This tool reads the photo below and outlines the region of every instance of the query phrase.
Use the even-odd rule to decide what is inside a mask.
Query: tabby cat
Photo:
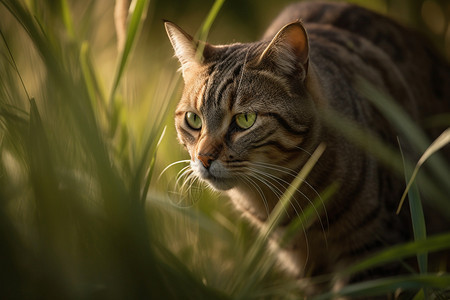
[[[289,245],[277,250],[282,265],[295,276],[302,278],[331,273],[340,270],[356,259],[381,248],[411,239],[410,222],[407,215],[396,216],[395,211],[404,189],[404,179],[391,173],[373,157],[346,140],[321,113],[325,109],[330,109],[371,131],[385,142],[398,148],[395,130],[371,104],[357,86],[358,78],[362,78],[383,93],[392,96],[416,122],[434,114],[450,111],[450,68],[432,49],[428,42],[417,34],[380,15],[357,6],[339,3],[302,3],[289,5],[270,26],[261,41],[217,46],[195,40],[172,22],[165,22],[167,33],[180,63],[185,85],[183,94],[175,113],[175,122],[179,140],[187,149],[191,158],[190,164],[195,175],[217,190],[225,192],[243,215],[262,228],[283,193],[320,143],[326,144],[326,149],[318,162],[294,196],[280,231],[329,186],[338,183],[340,188],[320,213],[318,218],[301,231]],[[330,282],[322,286],[305,285],[305,293],[311,294],[332,288],[336,289],[349,282],[364,278],[364,273],[346,281]],[[372,270],[372,274],[402,271],[393,266],[391,270]],[[437,132],[429,132],[431,138],[436,137]]]

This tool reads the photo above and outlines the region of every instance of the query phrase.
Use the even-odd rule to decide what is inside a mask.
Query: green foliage
[[[450,280],[450,275],[426,274],[428,275],[415,275],[401,276],[390,278],[389,277],[371,281],[364,282],[344,287],[340,292],[326,294],[315,298],[316,300],[331,299],[334,297],[340,297],[345,296],[353,298],[354,297],[364,297],[369,299],[376,296],[383,296],[399,289],[409,290],[410,289],[415,289],[418,287],[423,287],[443,289],[449,288]]]
[[[176,147],[172,121],[172,112],[180,93],[179,75],[175,75],[175,62],[169,62],[169,42],[164,48],[151,38],[163,32],[163,26],[144,27],[152,20],[144,20],[148,10],[162,11],[165,3],[137,0],[129,16],[124,47],[117,55],[112,22],[112,7],[92,1],[30,1],[0,0],[0,31],[2,38],[0,49],[0,277],[2,284],[1,297],[27,299],[143,299],[298,299],[301,295],[295,281],[286,278],[276,268],[274,259],[266,250],[267,236],[257,234],[247,223],[238,220],[223,199],[208,192],[195,192],[195,185],[187,187],[191,192],[179,195],[187,205],[175,205],[167,194],[179,169],[171,167],[157,179],[164,167],[181,158],[181,150]],[[401,287],[416,291],[418,300],[449,284],[448,269],[441,274],[429,273],[426,266],[420,274],[382,279],[346,287],[339,295],[383,295]],[[352,266],[341,274],[328,274],[325,279],[349,274],[416,255],[450,248],[449,233],[436,236],[422,235],[414,241],[388,249]],[[398,150],[389,148],[342,120],[336,123],[356,144],[366,148],[399,173],[405,174]],[[444,176],[450,169],[444,164],[435,163],[430,170],[442,178],[436,183],[419,174],[421,192],[433,195],[445,195]],[[330,186],[291,226],[285,238],[311,220],[338,187]],[[212,6],[204,22],[199,31],[200,36],[206,37],[222,6],[225,12],[232,10],[228,4],[218,0]],[[399,110],[388,109],[395,114],[386,117],[397,123],[400,131],[409,131],[411,125]],[[271,221],[269,232],[275,228],[292,191],[288,191]],[[424,152],[429,141],[418,141],[414,130],[410,141]],[[242,5],[242,12],[255,10],[261,4],[249,1]],[[292,185],[294,191],[310,171],[307,167]],[[386,105],[384,96],[370,90],[376,104]],[[450,205],[436,199],[436,206],[448,213]],[[331,299],[336,294],[328,293],[318,299]],[[412,163],[405,159],[408,170],[412,170]],[[239,26],[229,27],[240,33]],[[149,35],[150,45],[145,43]]]

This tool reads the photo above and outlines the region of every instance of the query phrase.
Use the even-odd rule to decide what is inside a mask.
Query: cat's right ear
[[[182,73],[185,80],[188,78],[189,74],[193,74],[198,67],[201,66],[205,53],[210,50],[211,46],[205,43],[201,43],[197,41],[178,26],[173,23],[168,21],[164,21],[165,28],[171,43],[175,52],[175,55],[178,59],[180,61]],[[198,54],[200,45],[203,49],[202,54]]]
[[[282,27],[265,49],[257,62],[258,65],[268,66],[276,71],[280,72],[285,75],[290,75],[301,70],[300,75],[305,79],[308,71],[309,59],[309,45],[308,36],[306,30],[301,22],[297,20]]]

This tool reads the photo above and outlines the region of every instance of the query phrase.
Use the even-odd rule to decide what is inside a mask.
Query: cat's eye
[[[236,115],[236,124],[242,129],[247,129],[249,128],[255,123],[257,114],[253,112],[251,113],[243,113]]]
[[[185,116],[186,124],[187,122],[188,126],[195,130],[199,130],[202,126],[202,121],[200,117],[196,114],[192,112],[187,112]]]

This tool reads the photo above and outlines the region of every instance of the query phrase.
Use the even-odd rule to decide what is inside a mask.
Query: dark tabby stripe
[[[194,137],[190,132],[186,130],[182,127],[177,127],[177,130],[181,132],[182,135],[183,133],[184,138],[190,143],[191,143],[195,142],[195,138]]]
[[[285,146],[280,143],[276,141],[269,141],[264,143],[256,145],[251,145],[250,148],[253,149],[259,149],[265,147],[272,147],[276,148],[282,152],[280,153],[286,154],[284,153],[289,153],[293,152],[297,153],[298,151],[297,146],[290,148],[285,147]]]
[[[280,114],[273,112],[269,112],[271,113],[265,113],[260,115],[270,117],[274,119],[288,132],[294,135],[303,135],[308,133],[308,128],[306,127],[302,127],[299,129],[293,128]],[[296,123],[297,127],[300,125]]]
[[[269,131],[262,131],[262,132],[259,129],[258,132],[255,132],[256,135],[258,135],[259,138],[255,140],[252,140],[252,144],[255,145],[256,145],[264,141],[270,137],[276,132],[277,132],[277,128],[274,128]],[[260,131],[262,135],[263,134],[262,136],[259,136]]]

